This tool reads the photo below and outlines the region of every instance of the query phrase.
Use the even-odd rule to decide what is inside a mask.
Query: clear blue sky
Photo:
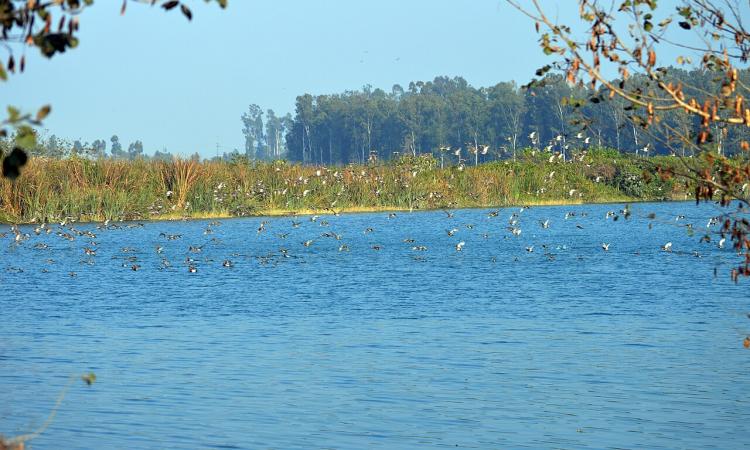
[[[120,1],[100,0],[81,15],[80,47],[46,61],[30,48],[26,72],[0,85],[0,99],[29,111],[51,102],[54,111],[45,122],[47,133],[70,139],[107,139],[116,133],[124,145],[141,138],[147,153],[163,149],[185,155],[198,151],[204,157],[215,155],[217,142],[223,151],[243,149],[240,116],[252,102],[281,114],[293,112],[295,96],[303,93],[322,94],[362,88],[365,83],[388,90],[396,83],[406,86],[411,81],[431,79],[438,75],[463,76],[474,86],[486,86],[509,80],[528,82],[536,68],[550,60],[540,53],[532,23],[501,0],[384,0],[366,2],[345,0],[230,0],[227,10],[199,1],[188,2],[195,15],[190,23],[177,10],[167,14],[160,9],[129,2],[126,16],[119,16]],[[574,2],[570,1],[571,10],[559,13],[575,15]]]

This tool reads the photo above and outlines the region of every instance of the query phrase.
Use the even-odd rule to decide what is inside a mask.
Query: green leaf
[[[20,117],[20,111],[16,108],[12,106],[8,105],[10,106],[7,106],[8,116],[9,114],[8,122],[12,123],[18,121]]]
[[[18,127],[16,135],[15,140],[16,145],[24,149],[31,149],[35,147],[36,143],[36,135],[33,129],[27,125],[23,125]]]

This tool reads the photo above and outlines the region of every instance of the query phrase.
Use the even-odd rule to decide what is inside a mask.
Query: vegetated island
[[[647,201],[684,200],[691,196],[689,184],[677,179],[659,176],[659,167],[678,167],[683,163],[675,156],[637,157],[609,149],[574,150],[566,161],[559,155],[527,149],[516,158],[471,165],[441,166],[440,160],[431,155],[403,156],[394,160],[363,165],[323,166],[292,164],[285,161],[256,162],[241,158],[231,162],[183,160],[162,161],[71,158],[57,159],[38,157],[31,159],[16,181],[2,180],[0,195],[0,220],[7,223],[33,223],[61,221],[154,220],[358,212],[484,207],[489,208],[513,205],[544,205]]]

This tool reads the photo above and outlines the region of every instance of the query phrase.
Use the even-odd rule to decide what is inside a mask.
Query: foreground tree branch
[[[561,71],[570,85],[587,86],[598,94],[589,100],[596,102],[619,98],[629,103],[627,119],[664,143],[674,138],[695,149],[700,162],[681,157],[682,169],[658,168],[663,178],[677,177],[693,184],[696,202],[715,201],[726,210],[718,234],[730,237],[741,260],[730,274],[735,282],[741,276],[750,276],[750,230],[746,216],[750,205],[747,188],[750,181],[750,143],[742,139],[732,150],[733,158],[712,154],[706,149],[730,127],[750,127],[750,106],[747,102],[748,86],[739,79],[738,68],[746,68],[750,52],[750,34],[742,21],[743,13],[749,7],[736,1],[686,0],[672,10],[659,5],[658,0],[619,0],[615,3],[596,0],[577,0],[579,21],[574,24],[562,24],[552,20],[539,0],[522,3],[516,0],[506,1],[534,22],[542,52],[557,59],[536,72],[540,77],[550,70]],[[672,75],[674,68],[657,64],[665,44],[689,53],[676,58],[678,64],[691,64],[712,75],[717,82],[714,90],[685,83]],[[664,113],[680,111],[696,121],[684,131],[667,125],[660,128]],[[544,82],[534,78],[525,88],[533,89]],[[620,78],[612,81],[606,74],[615,71]]]

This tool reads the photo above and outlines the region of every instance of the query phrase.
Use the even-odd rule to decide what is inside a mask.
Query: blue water
[[[728,277],[737,256],[686,233],[687,222],[700,229],[718,210],[707,204],[635,204],[631,220],[604,218],[609,210],[618,212],[624,205],[506,208],[490,218],[487,210],[456,210],[452,219],[445,212],[385,213],[295,218],[302,223],[294,229],[290,218],[224,220],[205,235],[209,221],[147,223],[144,227],[97,229],[95,224],[72,224],[76,230],[96,233],[96,238],[77,236],[71,242],[52,233],[36,236],[30,227],[21,227],[31,238],[15,245],[11,232],[0,241],[0,313],[0,432],[9,437],[41,426],[70,377],[93,370],[98,380],[90,387],[79,381],[71,385],[50,428],[32,442],[34,449],[149,448],[589,448],[740,448],[750,443],[750,353],[741,343],[750,330],[748,280],[735,285]],[[512,213],[518,213],[519,237],[506,230]],[[341,241],[319,235],[326,232],[341,234]],[[85,255],[83,247],[96,248],[96,256]],[[183,235],[171,241],[159,233]],[[670,240],[673,252],[659,249]],[[203,246],[200,253],[188,251],[190,246]],[[655,222],[644,216],[655,211]],[[343,242],[351,251],[338,251]],[[549,219],[547,230],[538,222]]]

